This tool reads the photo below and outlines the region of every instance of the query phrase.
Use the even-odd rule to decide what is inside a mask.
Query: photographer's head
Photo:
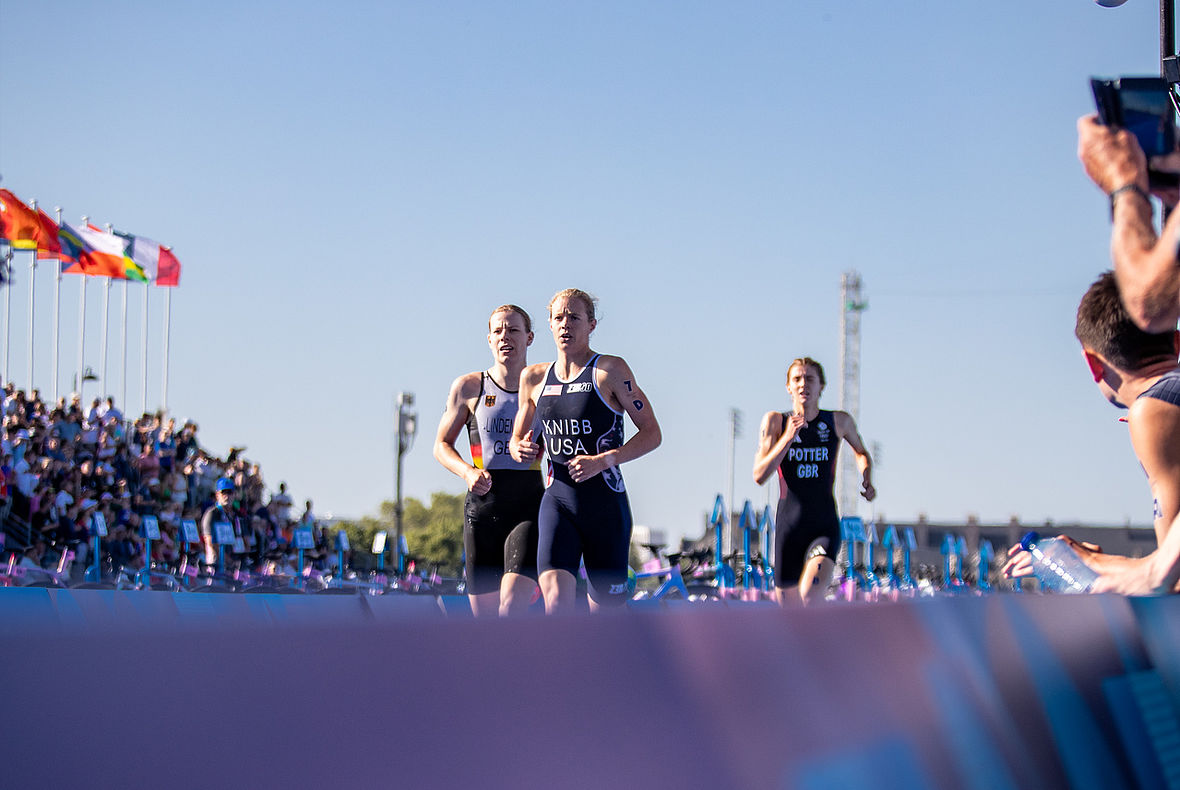
[[[1108,399],[1117,405],[1122,405],[1114,396],[1121,382],[1129,376],[1138,377],[1175,366],[1180,348],[1180,334],[1175,331],[1152,333],[1141,330],[1133,321],[1124,307],[1113,272],[1102,274],[1090,287],[1079,304],[1075,326],[1075,335],[1083,347],[1083,352],[1092,376]]]

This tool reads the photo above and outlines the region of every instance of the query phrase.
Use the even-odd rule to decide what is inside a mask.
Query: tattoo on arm
[[[627,380],[623,382],[627,388],[628,392],[629,392],[633,391],[633,387],[631,381]]]

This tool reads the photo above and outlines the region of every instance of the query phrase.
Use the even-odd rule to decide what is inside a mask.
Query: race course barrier
[[[411,773],[439,787],[513,788],[546,787],[924,788],[1167,787],[1176,768],[1166,740],[1180,704],[1180,599],[1129,600],[1114,596],[989,595],[833,605],[791,610],[737,604],[515,620],[476,620],[429,597],[232,595],[0,588],[0,633],[4,640],[1,740],[5,786],[205,787],[231,781],[240,786],[394,786]]]

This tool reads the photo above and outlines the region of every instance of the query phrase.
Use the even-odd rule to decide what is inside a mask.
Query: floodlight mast
[[[861,314],[868,306],[862,294],[862,282],[859,272],[850,271],[841,274],[841,297],[842,301],[840,363],[841,377],[840,408],[859,422],[861,339]],[[840,458],[837,474],[837,500],[841,516],[857,516],[860,483],[855,458],[852,453],[843,453]]]

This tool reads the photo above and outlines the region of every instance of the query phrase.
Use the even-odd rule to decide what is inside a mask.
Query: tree
[[[458,575],[461,569],[464,495],[434,492],[428,508],[422,501],[412,497],[405,499],[403,523],[409,553],[429,565],[438,564],[444,574],[451,573]],[[358,521],[341,521],[339,527],[347,532],[352,549],[353,566],[357,571],[374,569],[377,565],[376,558],[370,551],[374,537],[378,532],[384,530],[388,537],[386,551],[390,550],[396,535],[395,518],[395,502],[386,500],[380,504],[378,515],[364,516]]]
[[[428,564],[439,563],[444,573],[453,571],[456,576],[461,570],[463,539],[462,534],[463,528],[465,495],[458,495],[435,491],[431,496],[430,508],[426,508],[420,501],[412,498],[407,499],[404,516],[404,526],[409,553],[422,558]]]

